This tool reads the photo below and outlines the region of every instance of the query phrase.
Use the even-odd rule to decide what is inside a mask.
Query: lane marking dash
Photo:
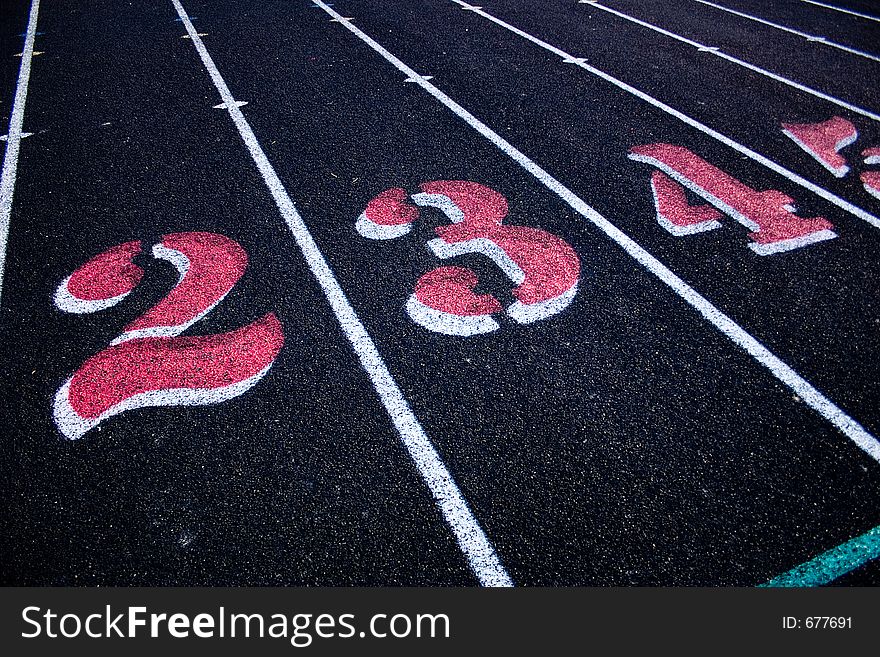
[[[832,41],[823,36],[813,35],[767,20],[706,0],[695,0],[695,1],[707,6],[780,30],[803,38],[810,42],[817,43],[838,49],[861,57],[880,62],[880,56]]]

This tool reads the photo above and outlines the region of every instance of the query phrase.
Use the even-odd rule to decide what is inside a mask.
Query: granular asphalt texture
[[[862,181],[879,168],[863,151],[880,145],[880,23],[799,1],[718,0],[717,5],[826,40],[811,39],[695,0],[491,1],[478,9],[448,0],[334,0],[332,7],[305,0],[191,0],[152,2],[97,0],[39,5],[31,55],[23,52],[32,4],[9,0],[0,11],[0,119],[11,129],[23,58],[30,66],[19,156],[3,182],[13,194],[0,301],[3,427],[2,581],[8,585],[367,585],[472,586],[487,582],[487,562],[518,586],[755,586],[771,580],[880,526],[880,193]],[[722,193],[715,230],[675,235],[659,221],[650,163],[631,159],[632,148],[653,144],[680,146],[708,166]],[[406,305],[423,275],[442,266],[439,288],[419,287],[427,316],[474,327],[477,299],[492,295],[501,309],[521,300],[518,284],[561,277],[557,243],[569,246],[580,261],[575,295],[566,307],[529,305],[534,322],[495,311],[496,330],[467,336],[446,334],[411,318]],[[761,256],[737,201],[769,189],[790,198],[782,223],[820,217],[831,225],[832,238]],[[484,227],[488,195],[460,201],[463,253],[442,258],[428,247],[454,219],[417,195],[430,181],[472,181],[506,199],[505,227]],[[838,178],[783,132],[782,124],[818,124],[844,118],[858,135],[839,150],[850,171]],[[112,246],[140,242],[124,273],[95,265],[65,287],[77,305],[129,293],[111,308],[64,311],[56,296],[65,279]],[[880,585],[880,560],[859,545],[822,565],[831,585]],[[74,377],[65,412],[82,423],[86,407],[115,411],[70,437],[59,422],[59,390]],[[709,199],[683,174],[664,179],[685,216]],[[654,258],[714,310],[706,311],[620,244],[623,238]],[[174,307],[151,325],[158,331],[110,344],[175,289]],[[357,220],[398,221],[418,215],[399,238],[375,239],[360,234]],[[722,312],[734,327],[776,356],[784,369],[756,356],[718,326]],[[193,233],[183,265],[150,250],[170,236]],[[274,314],[284,342],[269,327],[250,342],[221,337]],[[313,241],[313,259],[279,205],[286,194]],[[364,213],[370,201],[389,188],[403,190],[384,213]],[[880,17],[880,2],[833,0],[837,6]],[[588,218],[553,183],[585,203],[601,221]],[[217,234],[240,246],[208,254]],[[223,106],[217,75],[241,107]],[[114,365],[83,373],[101,355]],[[786,371],[813,386],[806,395]],[[395,60],[422,76],[409,80]],[[275,187],[256,150],[277,176]],[[246,144],[241,120],[257,141]]]

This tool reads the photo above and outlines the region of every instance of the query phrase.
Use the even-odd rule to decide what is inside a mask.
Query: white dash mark
[[[35,133],[28,132],[24,132],[20,134],[20,138],[23,139],[33,135]],[[0,141],[8,141],[8,139],[9,135],[2,135],[4,136],[0,136]]]

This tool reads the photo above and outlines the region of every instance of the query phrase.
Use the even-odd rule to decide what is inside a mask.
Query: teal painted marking
[[[809,587],[825,585],[866,563],[880,557],[880,525],[860,536],[829,550],[824,553],[761,585],[758,587]]]

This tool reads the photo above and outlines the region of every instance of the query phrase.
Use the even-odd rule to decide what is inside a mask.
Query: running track
[[[0,112],[7,128],[0,193],[0,312],[3,340],[4,477],[3,581],[31,585],[456,585],[631,586],[877,585],[880,581],[880,283],[880,128],[880,5],[870,1],[618,0],[498,0],[479,6],[456,0],[317,0],[34,3],[16,0],[2,9]],[[121,244],[134,245],[130,255],[85,263]]]

